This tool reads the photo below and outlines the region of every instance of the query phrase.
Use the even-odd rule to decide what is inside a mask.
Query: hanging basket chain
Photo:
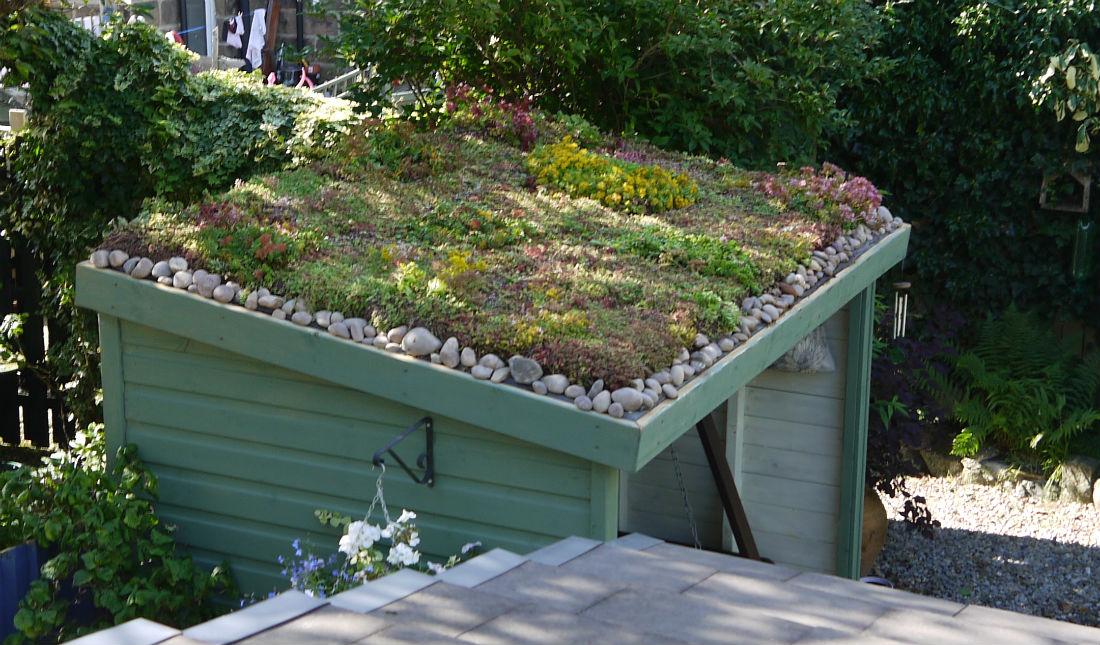
[[[392,523],[384,497],[383,486],[383,479],[385,475],[386,468],[384,463],[379,464],[381,471],[376,481],[376,492],[365,516],[368,522],[377,504],[380,505],[386,526]]]
[[[695,549],[702,549],[701,543],[699,539],[697,525],[692,508],[689,501],[682,471],[677,452],[675,449],[670,447],[670,453],[673,463],[678,485],[681,493],[693,540]]]

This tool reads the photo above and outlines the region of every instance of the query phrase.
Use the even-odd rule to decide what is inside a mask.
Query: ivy
[[[37,261],[42,289],[41,312],[59,328],[69,330],[68,339],[51,345],[45,365],[25,366],[45,375],[53,390],[65,394],[66,408],[82,422],[97,419],[98,339],[92,315],[73,306],[74,267],[101,239],[111,220],[136,217],[144,199],[155,196],[173,200],[194,200],[207,190],[221,189],[254,172],[275,169],[335,142],[352,118],[348,103],[282,87],[265,87],[257,76],[228,72],[191,74],[191,55],[144,23],[110,22],[100,38],[53,10],[32,6],[0,16],[0,68],[9,68],[4,84],[28,84],[34,107],[28,126],[17,135],[0,139],[0,232],[23,243]],[[18,340],[8,333],[0,341],[8,354],[19,356]]]

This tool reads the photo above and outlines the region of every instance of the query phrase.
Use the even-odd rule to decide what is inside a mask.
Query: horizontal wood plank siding
[[[760,552],[778,563],[829,573],[835,572],[844,410],[848,317],[846,307],[825,322],[825,335],[837,368],[835,372],[793,373],[768,369],[750,382],[745,391],[746,406],[741,439],[741,469],[740,491]]]
[[[165,520],[180,527],[178,538],[206,565],[228,558],[243,589],[260,593],[285,584],[275,558],[288,554],[293,538],[314,536],[326,553],[335,547],[334,533],[321,527],[312,514],[319,507],[362,517],[373,498],[378,470],[371,467],[372,453],[424,415],[423,411],[123,320],[120,326],[124,428],[109,428],[109,433],[125,432],[124,441],[136,444],[143,459],[161,479],[159,510]],[[425,554],[445,558],[469,540],[524,553],[569,535],[613,537],[616,519],[605,501],[617,497],[617,472],[582,459],[436,415],[436,487],[417,485],[389,459],[383,489],[393,517],[404,508],[417,511]],[[415,433],[396,449],[412,465],[424,447],[423,433]]]
[[[720,550],[722,541],[723,508],[698,433],[690,429],[637,473],[624,473],[622,485],[629,487],[625,507],[620,510],[620,526],[624,532],[638,532],[678,543],[693,545],[694,539],[671,452],[674,448],[701,544],[704,548]]]

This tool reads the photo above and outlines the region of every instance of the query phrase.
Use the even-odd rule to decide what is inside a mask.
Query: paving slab
[[[719,572],[682,593],[684,597],[710,601],[716,604],[724,604],[741,609],[752,609],[766,615],[812,627],[823,627],[852,633],[864,630],[890,609],[888,605],[775,581]]]
[[[972,622],[957,617],[940,615],[927,612],[901,609],[888,611],[867,629],[868,635],[890,638],[912,643],[945,645],[983,643],[1002,645],[1051,645],[1058,642],[1052,637],[1030,630],[1021,630],[1012,626],[997,626]]]
[[[298,591],[288,591],[279,595],[184,630],[182,635],[195,640],[219,645],[237,641],[293,619],[328,603],[323,600],[312,597]]]
[[[206,643],[188,638],[181,634],[159,643],[156,645],[207,645]]]
[[[814,629],[794,643],[798,645],[911,645],[907,643],[881,636],[870,635],[863,633],[853,633],[849,631],[820,627]]]
[[[328,600],[331,605],[347,610],[366,613],[405,597],[430,585],[438,582],[437,578],[411,569],[403,569],[379,579],[333,596]]]
[[[618,538],[608,543],[623,548],[638,550],[644,550],[664,543],[663,540],[640,533],[632,533]]]
[[[501,548],[497,548],[480,555],[457,566],[447,570],[436,577],[444,582],[461,587],[471,588],[514,568],[526,561],[527,558]]]
[[[563,644],[602,643],[639,643],[643,644],[664,643],[684,643],[689,642],[672,638],[665,635],[641,631],[627,626],[609,623],[568,612],[554,612],[532,607],[504,614],[460,636],[461,641],[482,645],[535,644],[552,643]]]
[[[527,558],[532,561],[551,566],[559,566],[603,544],[599,541],[577,536],[572,536],[561,540],[528,554]]]
[[[560,569],[590,576],[603,578],[629,585],[637,585],[668,592],[680,592],[696,584],[716,572],[713,567],[686,561],[671,561],[650,552],[623,548],[608,543],[562,565]]]
[[[737,608],[730,604],[674,593],[662,592],[646,589],[629,588],[584,611],[581,616],[619,625],[628,628],[654,633],[666,638],[694,643],[719,643],[725,645],[791,643],[812,631],[808,626],[765,615],[757,611]]]
[[[646,553],[677,560],[684,560],[725,572],[757,578],[781,581],[785,581],[800,575],[801,571],[783,566],[722,553],[662,542],[661,544],[645,549]]]
[[[561,569],[534,562],[527,562],[521,566],[478,586],[477,590],[493,593],[542,608],[558,611],[577,613],[621,590],[625,587],[624,583],[604,578]]]
[[[356,612],[344,610],[330,605],[327,605],[287,623],[264,631],[237,642],[237,645],[301,645],[305,643],[312,645],[346,645],[362,639],[387,627],[389,623],[382,617],[366,615]]]
[[[402,624],[392,626],[355,643],[355,645],[422,645],[426,644],[443,645],[459,645],[468,643],[421,625],[409,624]],[[304,641],[301,645],[308,645]]]
[[[172,627],[143,618],[137,618],[121,624],[69,641],[69,643],[76,645],[155,645],[180,634],[180,630]]]
[[[993,608],[974,605],[968,605],[955,616],[959,619],[975,625],[989,625],[1043,634],[1051,638],[1068,643],[1089,643],[1100,644],[1100,628],[1082,625]],[[1095,609],[1100,613],[1100,608]]]
[[[495,594],[440,582],[377,610],[370,615],[380,617],[392,623],[414,624],[444,636],[453,637],[488,621],[516,607],[520,601]]]
[[[804,572],[786,582],[826,593],[841,594],[853,598],[887,604],[892,608],[927,612],[949,616],[956,614],[963,609],[965,605],[946,600],[899,590],[818,573]]]

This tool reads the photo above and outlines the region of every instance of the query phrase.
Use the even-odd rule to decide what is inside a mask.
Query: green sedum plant
[[[1080,357],[1079,345],[1058,340],[1052,331],[1032,314],[1020,312],[1013,304],[1000,318],[989,318],[980,326],[974,347],[956,357],[949,380],[955,396],[954,414],[964,427],[954,439],[952,453],[970,457],[986,447],[995,448],[1024,463],[1039,464],[1048,472],[1055,471],[1069,454],[1073,442],[1100,431],[1100,351]]]
[[[0,472],[0,545],[35,540],[53,556],[41,567],[41,579],[34,581],[15,618],[16,633],[6,643],[59,642],[140,616],[182,628],[212,618],[227,609],[217,601],[232,597],[233,586],[226,569],[200,570],[188,556],[177,553],[172,527],[161,524],[150,503],[156,499],[157,481],[138,459],[136,446],[122,446],[112,467],[107,466],[102,426],[94,425],[78,435],[67,451],[56,452],[38,467],[25,466],[10,472]]]

